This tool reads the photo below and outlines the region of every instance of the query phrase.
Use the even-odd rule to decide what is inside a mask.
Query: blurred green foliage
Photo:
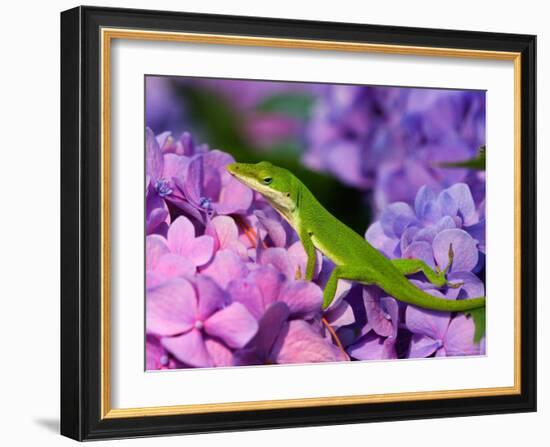
[[[305,119],[309,117],[311,109],[315,101],[315,97],[313,95],[300,93],[283,93],[270,96],[259,102],[257,109],[258,111],[266,113],[278,113],[297,118]]]
[[[452,162],[439,163],[438,166],[448,168],[467,168],[475,170],[486,170],[486,146],[484,145],[480,147],[480,148],[476,156],[468,160]]]
[[[371,211],[364,192],[343,184],[333,176],[313,171],[307,168],[301,161],[304,143],[297,138],[282,141],[267,149],[255,149],[243,131],[246,117],[236,110],[232,106],[223,96],[213,91],[188,85],[181,85],[178,89],[178,93],[191,117],[193,127],[189,129],[199,143],[206,142],[213,148],[217,148],[231,154],[238,162],[256,163],[264,160],[288,169],[304,182],[327,209],[341,220],[360,234],[363,235],[371,221]],[[260,102],[256,110],[262,113],[273,113],[284,114],[302,120],[309,116],[314,99],[311,95],[290,93],[272,95]]]

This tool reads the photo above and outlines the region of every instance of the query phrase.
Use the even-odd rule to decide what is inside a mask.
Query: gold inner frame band
[[[101,392],[101,418],[119,418],[259,410],[390,402],[508,395],[519,394],[521,390],[521,294],[521,98],[521,53],[508,52],[362,43],[224,35],[151,31],[133,29],[101,28],[101,211],[101,370],[100,374]],[[111,408],[110,363],[110,155],[110,99],[111,43],[113,39],[118,39],[248,46],[255,46],[332,51],[379,53],[385,54],[513,61],[514,67],[514,261],[514,385],[506,387],[482,388],[436,391],[325,397],[183,405],[134,408]]]

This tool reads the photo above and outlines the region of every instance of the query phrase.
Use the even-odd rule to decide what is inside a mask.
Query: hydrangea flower
[[[412,280],[416,286],[431,294],[447,299],[460,299],[484,296],[483,282],[474,274],[483,267],[485,246],[485,229],[483,206],[476,207],[468,185],[459,182],[436,195],[428,186],[421,187],[415,198],[414,209],[403,201],[388,205],[382,212],[379,220],[369,227],[365,236],[368,241],[391,259],[406,258],[422,260],[432,268],[446,271],[447,281],[454,286],[439,290],[420,274],[415,275]],[[424,357],[434,355],[470,355],[483,353],[482,345],[474,343],[474,322],[463,315],[455,322],[456,317],[450,313],[430,311],[394,302],[390,308],[400,306],[405,313],[405,330],[412,335],[407,357]],[[388,305],[381,304],[390,298],[383,296],[383,292],[375,287],[364,287],[369,299],[366,303],[368,329],[373,329],[377,336],[386,336],[386,339],[376,339],[375,334],[370,334],[371,345],[363,344],[358,354],[355,345],[350,351],[351,355],[361,355],[369,359],[379,351],[385,356],[396,355],[391,350],[395,342],[395,328],[399,323],[399,311],[388,312]],[[449,249],[454,254],[450,266]]]
[[[195,367],[221,366],[227,362],[222,359],[230,359],[229,348],[242,348],[256,333],[258,326],[255,319],[242,304],[230,302],[230,297],[211,280],[199,275],[192,281],[182,278],[176,278],[147,290],[146,324],[148,332],[160,337],[161,345],[183,363]]]
[[[449,263],[449,248],[453,247],[454,259],[449,271],[478,271],[484,261],[485,243],[485,223],[483,210],[484,205],[476,207],[468,186],[463,183],[458,183],[442,191],[436,196],[432,190],[425,186],[420,188],[414,201],[414,208],[403,202],[399,202],[388,205],[381,213],[380,220],[372,224],[368,229],[365,236],[370,243],[390,258],[414,258],[423,260],[431,267],[438,267],[443,271]]]
[[[437,192],[457,182],[466,182],[474,191],[478,199],[484,195],[484,174],[456,168],[443,168],[439,165],[444,162],[464,160],[474,157],[480,146],[485,144],[485,92],[368,86],[363,87],[330,85],[325,88],[317,103],[313,118],[307,127],[307,150],[303,161],[314,169],[331,173],[346,183],[361,189],[373,191],[374,204],[378,210],[390,203],[400,201],[411,203],[420,186],[426,185]]]
[[[157,234],[146,236],[146,281],[148,286],[158,284],[165,280],[180,276],[189,276],[194,274],[197,268],[204,265],[211,259],[214,252],[214,240],[210,235],[195,236],[195,229],[189,218],[180,215],[168,228],[166,238]]]
[[[475,345],[457,332],[462,328],[471,331],[471,321],[467,318],[463,321],[450,314],[440,316],[404,305],[374,286],[365,286],[348,281],[339,281],[336,298],[328,310],[322,310],[322,291],[335,265],[318,251],[313,281],[304,281],[307,257],[297,234],[261,196],[240,184],[227,174],[225,167],[234,158],[219,150],[211,150],[207,145],[197,146],[187,132],[175,140],[169,131],[156,136],[147,130],[147,154],[146,323],[146,368],[151,369],[386,359],[483,353],[483,344]],[[449,246],[455,255],[446,277],[456,288],[437,289],[418,274],[411,279],[419,287],[448,299],[460,299],[481,295],[483,284],[476,275],[484,265],[484,203],[476,206],[468,185],[458,182],[437,192],[429,187],[420,187],[413,206],[404,202],[390,203],[366,232],[367,239],[391,259],[410,257],[422,259],[431,266],[444,269],[449,260]],[[389,96],[398,105],[400,98]],[[347,98],[341,98],[343,108]]]

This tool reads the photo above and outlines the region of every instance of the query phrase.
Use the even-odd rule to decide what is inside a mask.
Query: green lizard
[[[467,311],[477,311],[485,306],[485,297],[459,300],[449,300],[432,296],[413,285],[405,276],[422,272],[431,283],[438,287],[459,287],[461,284],[447,284],[446,274],[452,262],[452,247],[449,248],[449,263],[444,270],[433,270],[425,262],[415,259],[388,259],[371,245],[362,237],[327,211],[304,184],[288,170],[264,161],[256,164],[234,163],[227,166],[228,172],[241,182],[264,196],[270,203],[296,231],[305,249],[307,256],[305,279],[312,280],[314,275],[317,249],[334,262],[336,266],[332,272],[324,290],[323,307],[327,308],[333,302],[339,278],[366,284],[376,285],[400,301],[431,310],[456,312]]]

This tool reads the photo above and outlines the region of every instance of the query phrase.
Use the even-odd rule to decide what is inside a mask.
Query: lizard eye
[[[268,185],[272,183],[272,178],[270,177],[266,177],[263,179],[263,183],[266,185]]]

